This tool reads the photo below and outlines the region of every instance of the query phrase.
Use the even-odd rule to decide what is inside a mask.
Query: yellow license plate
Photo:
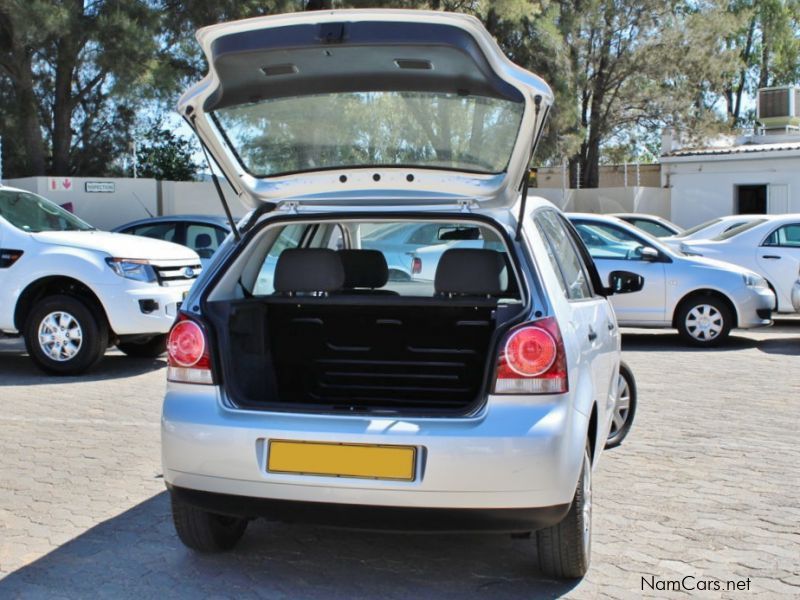
[[[269,440],[267,471],[274,473],[281,473],[409,481],[414,480],[416,460],[416,448],[407,446],[378,445],[312,442],[281,440]]]

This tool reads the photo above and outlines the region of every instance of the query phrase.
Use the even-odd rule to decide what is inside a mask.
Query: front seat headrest
[[[273,284],[276,292],[285,293],[328,292],[339,290],[344,282],[344,271],[340,257],[334,250],[326,249],[291,248],[285,250],[280,254],[276,265]]]
[[[388,281],[389,272],[387,263],[383,253],[378,250],[366,249],[344,249],[338,251],[344,270],[345,279],[343,287],[347,289],[358,288],[369,288],[373,289],[383,287]]]
[[[453,248],[445,251],[440,258],[435,274],[434,287],[437,294],[469,295],[474,296],[489,296],[501,294],[504,288],[502,275],[505,265],[503,254],[494,250],[477,249]]]

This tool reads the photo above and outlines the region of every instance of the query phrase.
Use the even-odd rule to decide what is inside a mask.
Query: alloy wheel
[[[630,413],[631,399],[631,391],[627,380],[622,374],[618,374],[618,393],[613,410],[612,421],[607,443],[613,444],[623,429],[628,419]]]

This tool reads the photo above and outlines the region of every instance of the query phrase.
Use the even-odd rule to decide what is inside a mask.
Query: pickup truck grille
[[[186,264],[157,265],[153,265],[158,281],[159,285],[167,287],[174,286],[183,286],[196,279],[202,271],[202,266],[198,263],[184,263]]]

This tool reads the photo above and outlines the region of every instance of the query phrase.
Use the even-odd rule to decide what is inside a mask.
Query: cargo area
[[[234,404],[249,408],[306,412],[383,412],[389,414],[465,414],[483,398],[497,358],[497,342],[505,327],[524,311],[507,254],[494,248],[460,247],[457,240],[439,252],[431,281],[409,279],[391,284],[385,255],[378,249],[284,248],[275,262],[269,293],[207,302],[206,314],[215,329],[225,391]]]

